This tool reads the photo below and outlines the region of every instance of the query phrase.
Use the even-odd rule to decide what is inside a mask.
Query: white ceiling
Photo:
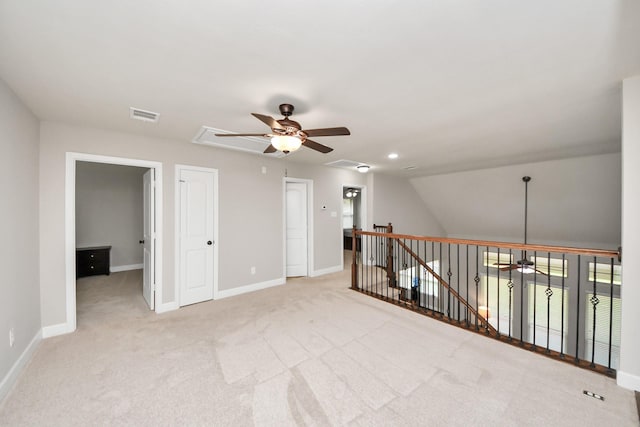
[[[348,126],[353,136],[317,138],[319,142],[336,148],[329,156],[303,149],[292,155],[297,161],[319,163],[347,159],[369,163],[374,171],[418,176],[620,150],[620,80],[640,73],[640,2],[633,0],[542,0],[526,2],[507,0],[334,1],[308,2],[275,0],[271,1],[43,0],[0,0],[0,75],[39,118],[190,141],[203,125],[238,132],[263,132],[269,129],[248,113],[255,112],[279,117],[277,107],[282,101],[295,104],[294,118],[306,128]],[[161,113],[159,124],[151,124],[128,119],[131,106]],[[400,155],[396,161],[385,158],[392,150]],[[409,165],[418,167],[409,173],[402,169]]]

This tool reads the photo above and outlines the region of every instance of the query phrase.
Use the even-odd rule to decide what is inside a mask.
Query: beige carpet
[[[311,279],[290,280],[287,285],[223,300],[201,303],[159,316],[147,310],[140,294],[140,271],[83,279],[78,282],[78,332],[43,341],[14,389],[0,408],[0,425],[14,426],[129,425],[208,425],[231,426],[343,425],[364,426],[412,425],[419,426],[638,426],[634,393],[618,387],[612,379],[473,334],[348,290],[348,272]],[[583,395],[585,389],[604,396],[605,402]]]

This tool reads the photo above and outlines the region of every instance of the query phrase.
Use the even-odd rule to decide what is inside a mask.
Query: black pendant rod
[[[527,221],[528,201],[528,184],[530,180],[531,182],[531,177],[525,175],[522,179],[525,184],[525,200],[524,221],[524,244],[527,244]]]

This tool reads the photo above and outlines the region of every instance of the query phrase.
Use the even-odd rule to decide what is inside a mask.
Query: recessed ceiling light
[[[388,156],[389,159],[396,159],[398,158],[398,154],[396,153],[390,153]]]

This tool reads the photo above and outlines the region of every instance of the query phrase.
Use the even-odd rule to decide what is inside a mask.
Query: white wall
[[[622,230],[623,264],[621,293],[622,305],[621,351],[620,366],[617,378],[618,384],[631,389],[640,390],[640,341],[638,337],[638,325],[640,325],[640,311],[637,307],[640,303],[640,288],[639,284],[640,270],[640,224],[638,213],[640,210],[640,75],[623,81],[623,85],[622,174],[622,193],[623,197],[622,218]]]
[[[528,243],[550,244],[615,249],[621,244],[620,225],[621,185],[620,176],[621,154],[615,153],[509,166],[416,178],[410,181],[445,230],[448,237],[522,242],[524,231],[524,184],[521,178],[526,175],[532,177],[529,187],[528,228]]]
[[[174,244],[174,164],[182,164],[219,169],[219,290],[226,290],[283,278],[283,182],[285,162],[279,159],[198,145],[185,141],[170,140],[48,122],[42,122],[41,127],[40,177],[41,265],[42,322],[45,327],[66,323],[64,238],[65,204],[65,152],[76,152],[163,162],[163,257],[162,261],[163,304],[174,301]],[[340,265],[342,234],[339,219],[330,216],[331,211],[341,209],[342,182],[357,179],[357,173],[332,168],[297,165],[288,159],[289,177],[314,179],[315,223],[315,270],[330,269]],[[318,212],[316,207],[323,203],[329,207],[326,211]],[[257,274],[251,275],[251,268],[255,266]],[[267,174],[262,174],[262,166],[266,166]]]
[[[1,79],[0,81],[0,198],[2,206],[0,210],[0,234],[2,241],[0,248],[0,271],[2,275],[0,286],[0,401],[4,396],[18,372],[17,365],[24,364],[29,357],[20,357],[34,347],[30,344],[37,341],[40,333],[41,319],[40,320],[38,206],[38,154],[39,126],[36,118]],[[15,342],[13,347],[9,346],[9,328],[15,330]]]
[[[370,218],[368,226],[377,225],[385,225],[391,221],[394,233],[445,237],[445,232],[440,223],[426,204],[407,179],[398,177],[373,173],[369,179],[372,187],[372,194],[371,203],[373,214]]]
[[[76,247],[111,245],[111,267],[129,266],[142,264],[142,246],[138,243],[143,237],[143,191],[142,176],[149,169],[136,167],[86,162],[77,162],[76,169]]]

